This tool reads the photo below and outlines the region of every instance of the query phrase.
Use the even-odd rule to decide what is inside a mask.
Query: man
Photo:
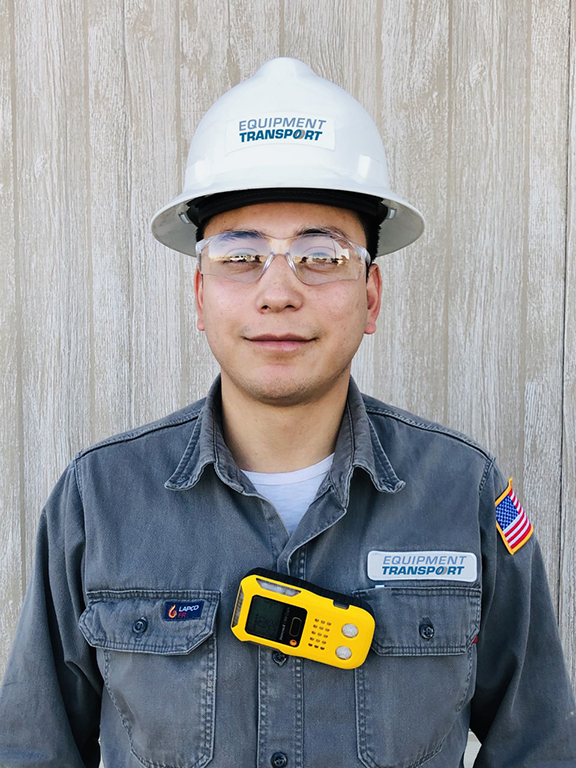
[[[199,258],[195,282],[199,330],[204,331],[222,372],[205,399],[155,423],[105,441],[78,454],[56,487],[40,521],[36,564],[0,699],[0,766],[97,766],[100,752],[105,766],[351,768],[355,766],[460,767],[470,725],[482,743],[477,766],[576,766],[575,706],[564,664],[540,553],[531,527],[512,490],[489,454],[466,437],[360,394],[350,376],[351,361],[364,334],[375,332],[382,288],[374,257],[403,247],[418,237],[424,227],[419,212],[389,190],[385,158],[375,125],[354,99],[295,60],[276,59],[217,101],[200,124],[191,146],[184,192],[155,216],[152,231],[165,244]],[[306,580],[315,588],[361,599],[375,618],[375,633],[366,660],[354,670],[340,668],[337,654],[316,662],[286,643],[240,642],[230,627],[240,580],[255,567]],[[341,628],[340,647],[349,650],[349,633]]]

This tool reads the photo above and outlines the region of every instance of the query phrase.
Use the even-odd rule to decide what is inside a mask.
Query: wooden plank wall
[[[216,372],[204,339],[196,332],[192,298],[193,260],[170,253],[151,238],[147,224],[155,210],[179,192],[188,142],[202,113],[224,91],[274,55],[294,55],[353,93],[375,117],[385,139],[394,188],[424,211],[429,226],[419,243],[382,261],[385,289],[379,332],[363,344],[353,370],[364,391],[471,434],[498,455],[503,471],[513,475],[523,503],[533,518],[542,544],[571,671],[576,679],[575,599],[576,497],[576,270],[573,258],[576,237],[575,0],[438,0],[432,4],[406,0],[147,0],[0,0],[0,367],[0,543],[0,672],[5,664],[31,566],[39,509],[75,451],[101,438],[158,417],[202,396]]]

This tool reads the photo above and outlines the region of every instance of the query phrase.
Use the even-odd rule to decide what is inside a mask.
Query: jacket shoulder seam
[[[463,434],[434,422],[422,420],[412,417],[408,414],[403,414],[391,409],[366,404],[366,412],[370,414],[391,418],[414,428],[442,435],[446,437],[451,438],[473,449],[479,453],[490,463],[494,462],[494,457],[487,450],[470,438]]]
[[[488,456],[486,462],[485,467],[479,486],[479,497],[481,496],[490,473],[495,465],[495,458]]]
[[[84,504],[81,471],[78,463],[81,456],[79,452],[74,458],[72,464],[73,474],[81,504],[84,508]]]
[[[181,417],[170,420],[164,420],[116,435],[112,436],[82,450],[77,454],[76,459],[80,460],[89,454],[102,448],[120,443],[132,441],[156,432],[176,426],[196,421],[199,416],[199,410]]]

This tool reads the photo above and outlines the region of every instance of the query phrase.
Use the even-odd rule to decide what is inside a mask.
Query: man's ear
[[[203,277],[197,268],[194,277],[195,304],[197,315],[197,328],[201,331],[205,331],[205,327],[203,317]]]
[[[365,330],[365,334],[373,334],[376,330],[376,321],[379,314],[381,305],[382,285],[381,274],[379,268],[376,264],[372,264],[369,268],[369,273],[366,285],[367,305],[367,320]]]

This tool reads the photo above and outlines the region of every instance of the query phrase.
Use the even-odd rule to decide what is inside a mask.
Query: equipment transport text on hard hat
[[[255,142],[288,143],[311,143],[326,149],[334,149],[334,120],[329,118],[291,113],[267,113],[239,120],[229,121],[226,126],[226,152],[232,152]]]

